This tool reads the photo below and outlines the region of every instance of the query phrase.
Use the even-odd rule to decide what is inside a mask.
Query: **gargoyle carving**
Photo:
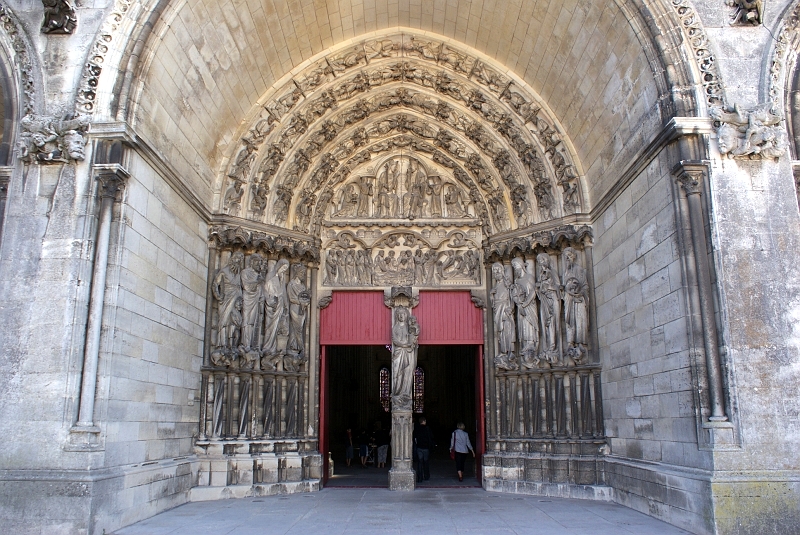
[[[75,118],[65,118],[60,120],[50,117],[29,114],[21,120],[21,132],[18,147],[20,158],[27,163],[64,163],[72,161],[82,161],[85,157],[84,147],[86,143],[85,134],[89,124],[89,119],[86,115]]]
[[[770,110],[771,103],[764,103],[751,110],[744,110],[736,104],[732,112],[720,107],[710,109],[710,115],[719,125],[717,130],[720,153],[732,158],[777,158],[785,153],[787,145],[785,130],[779,126],[783,118]]]
[[[77,19],[74,6],[68,0],[42,0],[44,11],[44,20],[42,26],[42,33],[51,34],[72,34],[77,24]]]

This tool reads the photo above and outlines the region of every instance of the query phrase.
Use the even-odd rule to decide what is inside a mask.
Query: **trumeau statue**
[[[399,306],[394,308],[394,319],[392,329],[392,401],[394,409],[403,410],[410,410],[412,405],[412,399],[414,372],[416,365],[418,338],[420,331],[416,318],[410,313],[407,307]]]
[[[514,344],[516,340],[511,291],[511,283],[505,271],[505,266],[496,261],[492,266],[493,287],[490,293],[492,304],[494,323],[494,328],[497,341],[497,353],[495,357],[495,365],[499,368],[505,370],[515,370],[519,367],[514,351]]]
[[[563,277],[564,285],[564,309],[566,333],[567,355],[573,362],[578,363],[585,359],[587,351],[589,330],[588,325],[588,314],[589,288],[585,269],[577,263],[577,252],[572,248],[567,246],[562,253],[564,261],[564,273]]]

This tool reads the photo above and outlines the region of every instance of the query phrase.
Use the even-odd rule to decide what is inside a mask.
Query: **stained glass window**
[[[424,409],[424,371],[421,367],[417,367],[414,372],[413,395],[413,413],[423,413]]]
[[[390,370],[386,367],[382,367],[379,373],[379,398],[382,406],[385,412],[390,412]]]

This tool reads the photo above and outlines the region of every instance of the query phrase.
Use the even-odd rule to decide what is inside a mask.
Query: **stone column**
[[[119,164],[97,166],[99,186],[98,193],[101,200],[99,220],[95,242],[95,252],[84,355],[78,421],[71,430],[73,444],[83,444],[90,449],[98,447],[99,428],[94,425],[94,410],[103,312],[113,205],[118,191],[124,184],[129,175]]]
[[[10,175],[11,168],[2,168],[0,171],[0,243],[2,243],[2,234],[4,223],[5,207],[6,209],[7,198]]]
[[[725,411],[724,395],[713,296],[713,288],[710,277],[710,268],[708,260],[707,245],[701,200],[701,194],[706,168],[703,164],[683,163],[675,174],[687,197],[690,230],[695,263],[694,267],[698,285],[699,305],[703,335],[704,348],[709,387],[709,399],[711,412],[709,422],[724,422],[728,420]]]
[[[385,304],[392,309],[392,372],[391,376],[392,422],[392,464],[389,473],[389,490],[414,491],[417,476],[413,470],[412,448],[413,430],[413,383],[417,357],[419,327],[414,316],[409,312],[418,302],[418,296],[413,293],[411,287],[394,287],[385,292]]]

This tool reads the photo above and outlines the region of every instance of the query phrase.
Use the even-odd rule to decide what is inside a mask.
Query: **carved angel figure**
[[[469,217],[463,202],[461,190],[453,184],[449,184],[446,186],[445,199],[445,203],[447,210],[447,216],[453,218]]]

